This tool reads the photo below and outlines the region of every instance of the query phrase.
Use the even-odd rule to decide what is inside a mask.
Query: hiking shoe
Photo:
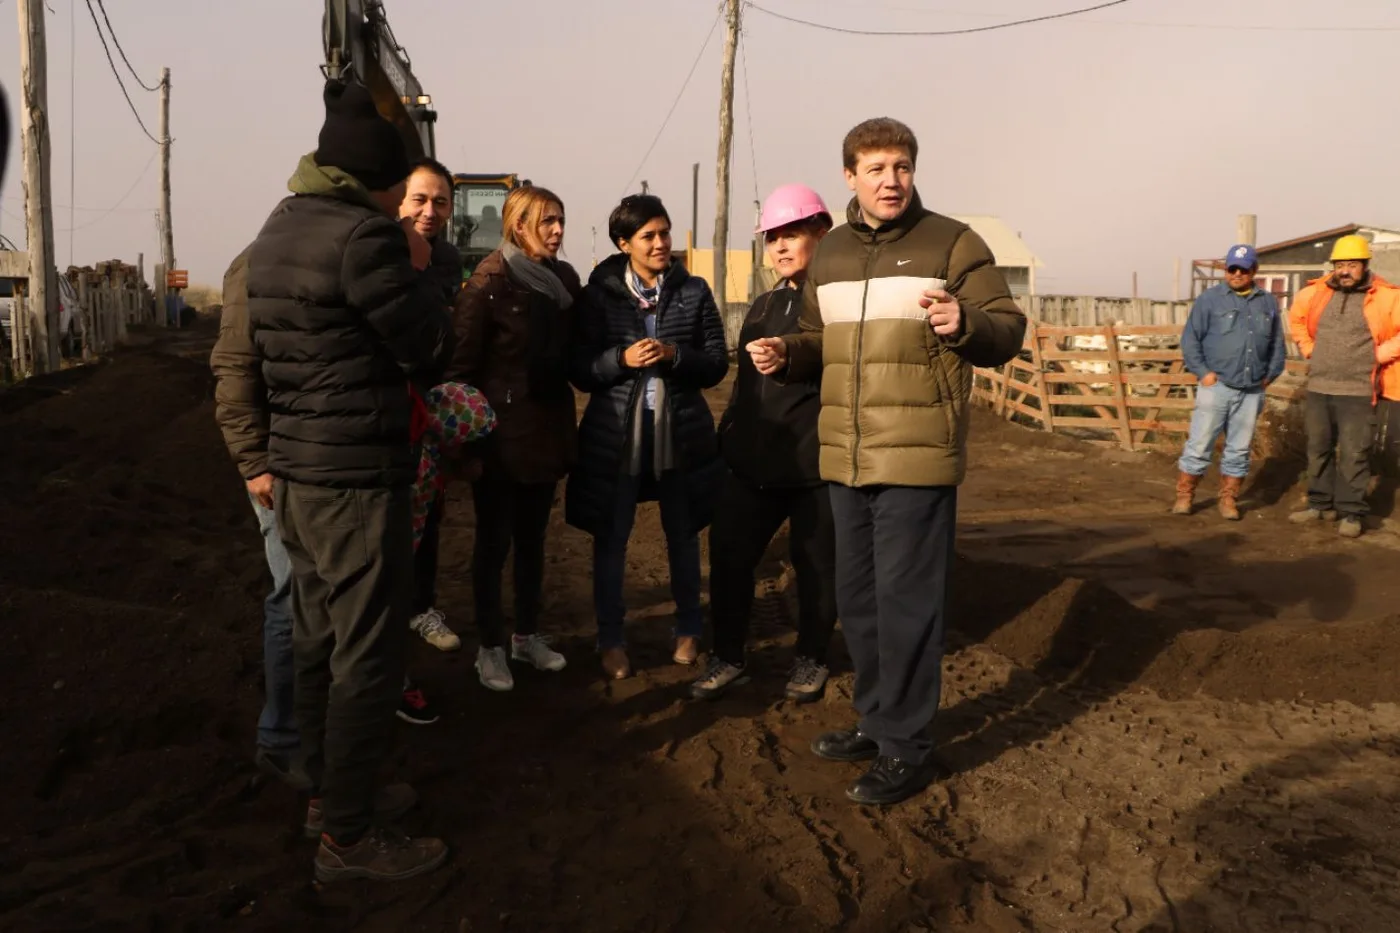
[[[567,664],[566,658],[549,647],[549,638],[536,634],[525,636],[512,635],[511,656],[514,660],[527,662],[539,670],[555,672],[563,670]]]
[[[938,769],[930,762],[916,764],[886,756],[879,756],[865,774],[860,777],[847,791],[847,798],[858,804],[888,806],[904,801],[922,792],[934,779]]]
[[[312,789],[313,783],[298,755],[291,752],[285,752],[259,747],[255,755],[255,764],[260,771],[298,791],[308,791]]]
[[[676,640],[673,656],[673,662],[685,666],[691,666],[697,663],[699,655],[700,639],[693,636],[680,636]]]
[[[1315,521],[1335,521],[1338,516],[1337,510],[1321,510],[1309,507],[1289,514],[1289,522],[1297,524],[1303,524]]]
[[[512,691],[514,684],[513,676],[508,665],[505,647],[488,648],[483,646],[479,648],[475,666],[482,685],[491,690],[501,692]]]
[[[461,648],[460,638],[446,625],[444,613],[434,608],[428,610],[410,620],[410,628],[429,644],[442,651],[455,651]]]
[[[829,677],[829,669],[812,658],[797,656],[786,687],[786,696],[798,703],[809,703],[817,701],[823,696],[825,686]]]
[[[1363,526],[1359,518],[1349,517],[1341,520],[1338,526],[1338,533],[1341,537],[1352,539],[1359,538],[1363,532]]]
[[[440,717],[439,711],[427,698],[422,689],[406,681],[403,689],[400,707],[396,712],[397,716],[405,722],[416,725],[426,725],[436,723]]]
[[[390,829],[375,827],[355,843],[342,847],[324,835],[313,864],[316,881],[326,883],[357,878],[385,881],[403,880],[433,871],[442,865],[449,853],[443,840],[432,838],[414,839]]]
[[[375,798],[373,818],[376,824],[388,823],[398,819],[417,803],[416,793],[411,786],[405,783],[399,783],[385,786],[378,791]],[[324,830],[324,818],[321,798],[313,797],[308,804],[307,816],[303,829],[307,838],[315,839],[320,837]]]
[[[725,693],[732,687],[747,683],[750,679],[745,673],[745,667],[731,664],[712,654],[705,672],[691,684],[690,694],[693,699],[702,700],[714,699]]]

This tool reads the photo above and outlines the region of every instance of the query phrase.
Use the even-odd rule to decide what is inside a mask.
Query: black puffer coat
[[[624,349],[646,337],[645,323],[637,301],[625,283],[626,255],[616,253],[593,271],[579,307],[571,379],[579,390],[592,393],[579,429],[579,461],[568,479],[565,516],[569,524],[596,536],[610,530],[618,481],[626,469],[624,462],[644,382],[641,371],[627,368],[622,361]],[[661,368],[677,470],[684,475],[694,533],[708,526],[725,470],[718,454],[714,418],[701,391],[718,385],[729,369],[723,324],[708,284],[676,264],[665,274],[657,312],[657,339],[677,345],[677,359]]]
[[[440,380],[452,352],[451,323],[441,290],[412,267],[407,239],[396,222],[372,206],[367,196],[330,170],[303,163],[298,176],[303,192],[284,200],[268,219],[250,252],[248,280],[250,325],[263,370],[271,414],[267,469],[275,476],[301,483],[331,487],[374,488],[410,485],[416,476],[417,462],[410,439],[411,411],[409,381],[425,388]]]
[[[819,448],[817,427],[821,406],[819,382],[812,380],[785,383],[759,374],[748,352],[738,353],[738,371],[731,400],[719,424],[719,442],[724,459],[736,476],[751,484],[765,488],[795,488],[823,486],[818,463]],[[739,347],[761,338],[787,336],[798,332],[802,300],[802,289],[782,286],[756,298],[740,332]]]

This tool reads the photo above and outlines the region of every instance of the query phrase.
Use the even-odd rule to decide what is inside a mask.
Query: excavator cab
[[[505,200],[510,191],[531,182],[520,180],[516,173],[506,174],[454,174],[454,199],[450,233],[452,241],[463,256],[463,278],[469,278],[478,263],[491,252],[500,247],[504,234],[502,217]]]

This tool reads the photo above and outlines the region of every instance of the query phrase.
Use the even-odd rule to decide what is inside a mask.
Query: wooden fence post
[[[1107,325],[1103,328],[1109,356],[1110,379],[1113,389],[1119,425],[1120,441],[1124,449],[1130,451],[1134,449],[1129,410],[1127,406],[1126,389],[1119,351],[1117,333],[1113,325]]]
[[[1032,359],[1035,370],[1035,382],[1041,397],[1042,417],[1042,426],[1045,431],[1053,433],[1054,429],[1054,416],[1052,404],[1051,386],[1045,381],[1045,362],[1042,357],[1040,341],[1040,321],[1031,321],[1029,325]]]

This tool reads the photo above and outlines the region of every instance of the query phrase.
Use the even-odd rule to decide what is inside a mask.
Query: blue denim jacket
[[[1206,290],[1196,301],[1187,320],[1181,340],[1181,348],[1186,370],[1201,379],[1213,371],[1221,383],[1236,389],[1251,389],[1278,378],[1284,370],[1286,359],[1285,326],[1275,298],[1257,287],[1248,295],[1240,296],[1223,283]]]

